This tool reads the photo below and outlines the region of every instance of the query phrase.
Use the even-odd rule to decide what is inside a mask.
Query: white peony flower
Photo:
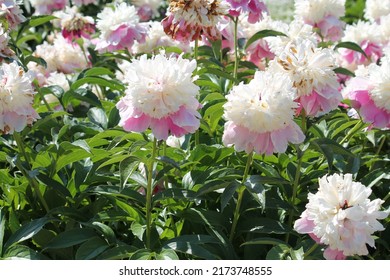
[[[68,2],[68,0],[29,0],[31,4],[32,7],[34,7],[35,11],[34,13],[37,15],[46,15],[50,14],[54,11],[56,10],[60,10],[64,9]]]
[[[269,72],[263,72],[257,71],[254,78],[249,84],[241,83],[233,88],[231,92],[226,96],[227,102],[224,106],[224,118],[229,121],[233,122],[237,125],[245,127],[252,131],[262,133],[282,129],[293,122],[294,110],[298,105],[293,101],[295,96],[295,90],[292,86],[291,80],[286,76],[278,73],[274,74]]]
[[[375,248],[375,244],[372,234],[376,231],[383,231],[384,227],[376,220],[386,218],[389,214],[380,210],[383,200],[377,199],[370,201],[371,189],[358,182],[354,182],[352,178],[352,174],[335,174],[320,178],[318,192],[314,194],[309,193],[308,197],[309,201],[304,212],[299,220],[295,224],[294,228],[301,233],[307,233],[314,234],[314,238],[323,244],[328,245],[330,250],[339,251],[345,256],[360,255],[368,255],[366,244]]]
[[[106,7],[97,15],[96,28],[101,32],[95,48],[100,51],[113,51],[125,49],[130,49],[133,45],[135,41],[143,42],[147,32],[145,25],[140,25],[139,21],[139,17],[134,6],[121,3],[111,7]]]
[[[370,95],[377,107],[384,109],[390,113],[390,57],[384,56],[386,57],[382,57],[381,62],[382,63],[380,67],[376,65],[371,69],[370,75],[370,79],[373,83],[373,88],[370,92]]]
[[[117,104],[121,118],[119,125],[123,126],[125,130],[141,132],[150,127],[155,137],[160,140],[166,140],[170,134],[179,137],[185,134],[195,132],[198,128],[200,115],[197,111],[200,105],[197,99],[199,88],[194,82],[192,74],[196,67],[196,61],[172,56],[168,57],[163,53],[161,53],[148,59],[146,54],[124,66],[125,73],[123,82],[127,85],[126,94]]]
[[[19,6],[21,3],[21,1],[13,0],[1,0],[0,3],[0,20],[4,17],[6,21],[5,22],[7,25],[7,29],[15,30],[17,27],[20,23],[25,21],[26,19],[23,15],[23,11],[21,10]]]
[[[224,104],[224,117],[227,121],[225,124],[224,133],[222,139],[224,144],[228,146],[233,144],[237,151],[244,151],[248,153],[254,151],[260,154],[268,154],[285,152],[289,143],[301,143],[305,137],[298,125],[293,120],[294,110],[298,105],[294,102],[295,90],[292,86],[292,82],[287,76],[280,73],[263,72],[257,71],[254,78],[249,84],[241,83],[233,88],[231,92],[226,96],[228,102]]]
[[[367,0],[364,12],[364,17],[369,20],[374,22],[379,20],[381,16],[385,16],[390,14],[390,0]]]
[[[335,68],[336,64],[334,53],[331,49],[325,49],[317,48],[315,44],[309,40],[302,40],[301,42],[295,43],[289,43],[281,54],[277,56],[276,60],[272,64],[271,69],[277,71],[276,66],[290,77],[297,89],[297,96],[310,95],[314,89],[321,89],[329,86],[337,88],[338,84],[336,76],[333,70]]]
[[[345,0],[295,0],[295,14],[299,17],[303,18],[306,22],[318,23],[327,16],[333,16],[339,18],[345,15]]]
[[[34,90],[32,86],[32,82],[33,78],[30,72],[25,73],[21,67],[15,62],[9,64],[3,63],[0,68],[0,132],[3,134],[12,133],[15,131],[19,132],[23,130],[26,125],[31,125],[39,116],[33,108],[32,105],[34,101]]]
[[[146,21],[152,18],[160,16],[159,8],[160,8],[162,4],[162,0],[132,0],[131,2],[138,10],[138,14],[142,20]]]

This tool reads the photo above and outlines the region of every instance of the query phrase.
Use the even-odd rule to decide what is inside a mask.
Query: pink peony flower
[[[32,105],[34,101],[34,95],[35,93],[32,84],[33,77],[30,72],[25,73],[21,67],[15,62],[11,63],[12,64],[2,63],[0,70],[0,133],[5,134],[22,131],[27,125],[31,125],[34,121],[40,118],[36,111],[33,109]]]
[[[268,12],[267,8],[265,4],[262,0],[226,0],[230,5],[231,6],[229,12],[229,14],[235,17],[237,17],[241,15],[241,14],[248,13],[248,22],[251,23],[255,23],[260,21],[263,17],[263,12],[267,13]]]
[[[349,80],[343,91],[344,98],[351,100],[351,105],[358,111],[364,122],[371,124],[371,126],[379,128],[390,128],[390,94],[389,90],[390,78],[390,58],[387,57],[383,57],[381,66],[372,63],[363,73],[356,71],[357,76]]]
[[[68,0],[30,0],[30,2],[35,11],[34,13],[37,15],[50,15],[53,11],[57,10],[61,10],[65,8],[68,3]]]
[[[132,3],[137,9],[138,17],[139,15],[140,20],[145,22],[150,20],[153,18],[159,17],[160,15],[159,9],[162,3],[162,1],[158,0],[133,0]]]
[[[310,25],[320,30],[321,36],[327,40],[338,41],[342,37],[345,24],[340,18],[345,15],[345,0],[295,0],[295,12],[296,16],[302,19],[305,23]]]
[[[335,67],[335,58],[332,49],[325,49],[317,48],[313,42],[309,40],[298,41],[289,43],[281,54],[271,63],[270,68],[273,72],[282,72],[289,76],[293,82],[294,87],[297,88],[297,96],[296,101],[300,104],[299,113],[303,108],[308,116],[318,116],[327,113],[336,108],[342,99],[342,96],[338,89],[339,85],[336,75],[333,70]]]
[[[289,143],[297,144],[303,142],[304,136],[302,132],[293,119],[295,109],[297,105],[293,100],[295,93],[295,89],[293,89],[291,80],[286,76],[279,73],[263,72],[257,71],[254,78],[249,84],[240,84],[234,87],[230,93],[226,96],[227,102],[224,106],[224,117],[227,121],[225,125],[222,141],[227,146],[234,145],[237,151],[244,151],[248,153],[254,151],[260,154],[265,154],[280,153],[285,152]]]
[[[202,35],[213,41],[221,38],[221,34],[216,26],[221,19],[222,16],[228,14],[228,6],[225,1],[215,0],[195,0],[191,1],[179,0],[171,0],[169,6],[169,10],[166,17],[161,21],[165,32],[174,39],[183,42],[193,41],[197,39],[201,39]]]
[[[11,0],[0,0],[0,20],[2,20],[4,16],[5,20],[5,22],[7,25],[5,29],[9,29],[13,30],[17,28],[18,25],[26,20],[26,18],[22,15],[22,11],[19,7],[20,2],[19,1]]]
[[[196,60],[191,61],[180,57],[169,57],[161,53],[147,60],[147,55],[141,56],[139,60],[134,60],[125,68],[124,81],[127,85],[126,94],[117,104],[120,114],[121,120],[119,124],[127,131],[131,131],[142,132],[149,128],[157,139],[162,140],[166,140],[170,134],[179,137],[189,133],[194,133],[199,127],[200,123],[199,119],[200,115],[197,111],[200,105],[196,98],[200,88],[193,83],[192,73],[196,68]]]
[[[74,40],[82,37],[83,38],[89,39],[91,34],[95,32],[93,17],[85,16],[78,12],[76,5],[72,7],[66,7],[65,11],[54,12],[53,15],[60,19],[60,26],[62,30],[62,34],[64,38],[71,42]]]
[[[139,22],[139,18],[136,10],[134,6],[127,5],[126,3],[121,3],[113,8],[105,7],[102,12],[97,15],[98,19],[97,20],[96,27],[101,32],[96,44],[96,49],[100,52],[108,51],[109,52],[126,49],[130,50],[135,41],[144,42],[147,31],[146,25],[141,25]]]
[[[352,174],[334,174],[320,178],[318,192],[314,194],[309,193],[308,197],[309,201],[306,206],[306,209],[295,223],[293,228],[299,233],[304,234],[308,234],[318,243],[323,244],[328,246],[324,253],[325,259],[344,259],[348,256],[357,255],[368,255],[367,244],[372,247],[376,247],[372,234],[376,231],[381,231],[385,229],[377,220],[386,218],[389,214],[379,210],[383,201],[379,199],[371,200],[368,198],[371,194],[371,190],[358,182],[353,182],[352,178]]]

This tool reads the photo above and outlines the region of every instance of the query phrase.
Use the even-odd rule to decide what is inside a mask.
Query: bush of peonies
[[[389,40],[390,0],[366,1],[364,8],[349,0],[295,0],[275,2],[258,0],[174,0],[164,1],[146,0],[126,1],[0,0],[0,259],[389,259],[390,161],[390,51]]]

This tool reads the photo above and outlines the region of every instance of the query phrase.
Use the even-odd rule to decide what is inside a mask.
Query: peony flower
[[[0,68],[0,132],[3,134],[18,132],[22,131],[27,125],[31,125],[35,120],[40,118],[36,111],[33,109],[32,105],[34,101],[34,95],[35,93],[32,84],[33,77],[30,72],[25,73],[22,68],[15,62],[9,64],[3,63]]]
[[[26,18],[21,14],[23,13],[19,6],[21,4],[19,1],[11,0],[0,0],[0,21],[2,21],[4,17],[5,19],[5,23],[7,24],[7,28],[4,29],[9,29],[13,30],[17,28],[18,25],[26,20]]]
[[[166,17],[161,21],[165,32],[174,39],[183,42],[193,41],[197,39],[201,39],[201,35],[205,36],[209,39],[214,41],[222,38],[221,35],[216,26],[221,19],[222,16],[227,14],[229,6],[226,1],[216,0],[195,0],[191,1],[181,0],[171,0],[169,6],[169,10]]]
[[[241,14],[248,13],[248,22],[251,23],[255,23],[260,21],[263,17],[263,13],[267,13],[268,12],[267,8],[265,4],[262,0],[226,0],[230,5],[231,6],[229,12],[229,14],[235,17],[237,17],[241,15]]]
[[[42,45],[38,45],[34,54],[35,56],[43,58],[47,64],[47,68],[48,69],[44,70],[46,76],[50,72],[58,71],[67,74],[82,70],[88,67],[89,63],[84,55],[84,51],[78,44],[70,43],[61,34],[57,34],[54,39],[52,44],[50,44],[45,41]]]
[[[322,49],[318,48],[309,40],[303,40],[300,42],[294,43],[290,43],[280,55],[272,62],[270,67],[273,72],[282,72],[289,76],[293,82],[294,87],[297,88],[297,96],[296,100],[300,105],[299,111],[303,108],[308,116],[318,116],[327,113],[336,108],[342,99],[342,96],[338,89],[339,86],[337,77],[333,70],[335,67],[335,58],[332,49]]]
[[[341,66],[350,70],[353,71],[357,68],[358,65],[367,65],[372,62],[376,62],[383,54],[382,47],[382,33],[377,31],[381,28],[375,23],[371,23],[360,21],[353,25],[347,25],[344,36],[340,41],[347,42],[352,42],[358,44],[363,50],[367,54],[368,60],[364,55],[359,52],[350,49],[344,48],[337,49],[341,56],[340,59]]]
[[[270,47],[269,42],[266,37],[258,40],[253,43],[246,48],[246,59],[256,65],[261,69],[265,69],[265,60],[272,60],[275,56],[274,52],[272,52]],[[286,24],[279,21],[275,21],[271,19],[271,17],[266,14],[263,15],[263,20],[254,24],[250,24],[247,17],[240,17],[240,22],[243,27],[243,31],[244,37],[249,39],[255,34],[260,31],[267,30],[272,30],[282,32],[286,31],[288,28]]]
[[[76,6],[72,6],[71,8],[67,6],[65,11],[58,11],[53,13],[53,15],[59,18],[60,26],[62,30],[62,34],[64,38],[70,41],[70,42],[74,40],[82,37],[88,39],[90,38],[90,34],[94,33],[94,18],[87,16],[85,16],[78,12],[78,8]]]
[[[8,33],[3,27],[2,23],[0,23],[0,60],[1,62],[1,57],[9,57],[14,55],[14,52],[10,49],[8,45],[9,41],[10,38]]]
[[[263,72],[259,71],[255,73],[254,79],[247,84],[241,83],[233,88],[231,92],[226,96],[227,102],[224,106],[224,117],[226,121],[222,140],[225,145],[234,145],[236,151],[244,151],[247,153],[254,151],[259,154],[263,154],[282,153],[286,151],[289,142],[296,144],[303,142],[305,137],[298,125],[293,121],[294,111],[297,105],[293,100],[295,95],[295,90],[292,86],[291,80],[285,75],[279,73]]]
[[[372,234],[376,231],[381,231],[385,229],[377,220],[386,218],[389,214],[379,210],[384,201],[377,199],[371,201],[369,197],[372,191],[361,183],[352,181],[352,174],[334,174],[320,178],[318,192],[314,194],[309,193],[306,209],[295,223],[294,228],[297,232],[303,234],[307,233],[318,243],[324,244],[328,246],[324,253],[324,257],[328,259],[344,259],[348,256],[357,255],[368,255],[367,244],[375,249],[375,244]]]
[[[339,19],[345,15],[345,0],[295,0],[295,13],[297,17],[302,18],[305,23],[319,29],[322,37],[326,39],[334,41],[338,41],[342,37],[345,24]]]
[[[148,21],[153,18],[159,17],[160,15],[159,9],[163,1],[159,0],[133,0],[132,3],[137,9],[138,16],[139,16],[141,21]]]
[[[390,0],[367,0],[365,4],[364,15],[365,18],[373,22],[378,22],[380,21],[380,17],[385,16],[390,14]]]
[[[115,8],[106,7],[96,16],[98,17],[96,26],[100,33],[99,39],[97,40],[96,49],[100,52],[108,51],[109,52],[126,49],[130,50],[135,41],[144,42],[147,31],[146,26],[139,23],[139,17],[134,6],[128,5],[126,3],[116,4]]]
[[[53,11],[57,10],[61,10],[65,8],[68,3],[68,0],[30,0],[31,5],[35,10],[34,14],[39,15],[45,15],[49,14],[50,15]]]
[[[165,54],[161,53],[148,59],[146,54],[141,56],[138,60],[133,60],[132,63],[125,68],[124,81],[127,85],[126,93],[117,104],[121,119],[119,124],[127,131],[143,132],[150,127],[155,137],[160,140],[166,140],[170,134],[179,137],[188,133],[193,133],[199,128],[200,122],[200,115],[197,111],[200,105],[196,98],[200,88],[193,83],[192,73],[196,68],[196,60],[191,60],[183,59],[182,56],[176,57],[172,56],[168,57]]]
[[[160,22],[155,22],[151,21],[147,23],[149,31],[143,43],[135,42],[132,49],[133,52],[138,54],[141,53],[153,53],[157,48],[162,47],[176,47],[180,48],[184,52],[190,52],[190,45],[188,44],[177,41],[174,40],[165,33],[162,26]]]
[[[361,69],[361,68],[356,71],[356,76],[347,82],[347,84],[343,91],[344,98],[351,100],[351,104],[360,114],[364,122],[369,123],[371,126],[379,128],[390,128],[390,57],[386,56],[382,58],[382,65],[380,66],[372,64],[365,68]]]

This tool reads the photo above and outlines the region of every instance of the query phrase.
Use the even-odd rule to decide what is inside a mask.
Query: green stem
[[[314,243],[310,249],[309,247],[309,250],[304,253],[303,258],[304,259],[305,259],[318,248],[319,244],[318,243]]]
[[[303,133],[306,134],[307,130],[307,115],[305,110],[303,109],[302,108],[301,115],[301,128]]]
[[[157,147],[157,140],[158,139],[154,138],[151,158],[149,160],[147,168],[148,168],[147,177],[146,201],[146,245],[147,249],[151,249],[151,235],[152,219],[151,215],[152,207],[153,181],[153,171],[154,163],[156,155]]]
[[[291,227],[292,227],[293,220],[294,214],[295,201],[296,201],[301,173],[301,168],[303,160],[303,156],[302,151],[299,150],[299,148],[297,148],[297,155],[299,155],[298,163],[297,164],[296,171],[293,184],[293,192],[290,203],[292,208],[290,209],[289,214],[288,226]],[[285,242],[288,243],[289,238],[290,234],[288,233],[287,233]]]
[[[194,46],[194,51],[193,56],[194,54],[194,58],[197,62],[198,56],[198,46],[199,44],[198,39],[195,39]],[[200,134],[199,130],[200,129],[196,130],[195,135],[195,146],[198,146],[200,142],[199,137],[200,139],[199,132]]]
[[[244,173],[242,180],[241,185],[238,191],[238,197],[235,210],[234,213],[232,226],[231,228],[229,240],[232,242],[234,238],[236,228],[237,224],[240,214],[240,210],[243,198],[243,193],[244,195],[245,188],[244,184],[248,176],[250,167],[252,163],[253,156],[253,152],[251,152],[248,156]]]
[[[387,137],[386,136],[385,134],[382,139],[376,152],[376,155],[380,155],[379,154],[383,147]]]
[[[234,25],[234,56],[235,54],[234,69],[233,76],[236,80],[237,79],[238,73],[239,56],[238,53],[238,17],[236,17],[233,19]]]
[[[386,202],[390,197],[390,191],[385,197],[385,198],[382,200]]]
[[[39,185],[35,178],[31,178],[29,174],[25,172],[25,171],[22,165],[21,167],[21,171],[23,174],[28,180],[30,184],[34,190],[43,207],[45,208],[46,212],[49,212],[50,210],[39,188]],[[19,133],[14,131],[13,136],[15,141],[17,145],[19,151],[23,156],[27,165],[28,169],[31,170],[30,158],[28,154],[25,149],[23,142]]]

